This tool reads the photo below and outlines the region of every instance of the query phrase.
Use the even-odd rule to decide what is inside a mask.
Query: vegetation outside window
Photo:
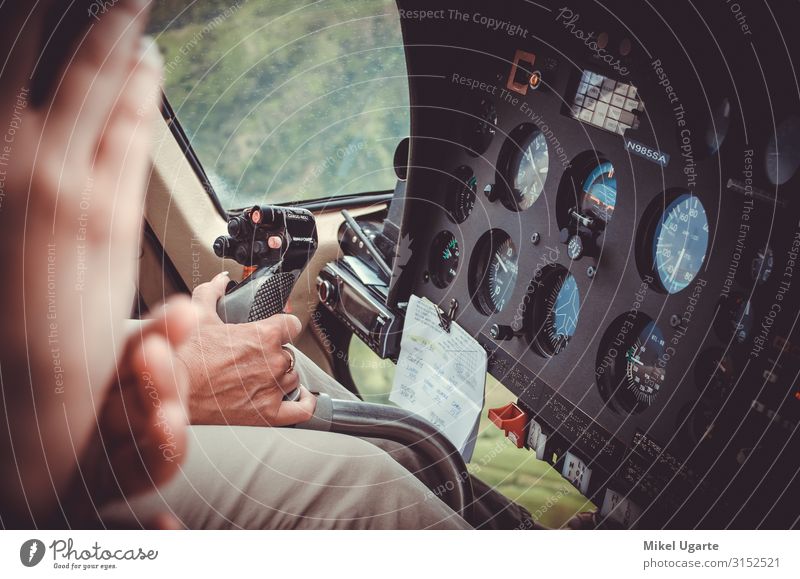
[[[408,83],[397,7],[393,0],[323,0],[298,2],[294,0],[165,0],[154,4],[150,27],[165,59],[165,92],[224,207],[235,208],[257,203],[277,203],[392,190],[395,179],[391,164],[394,148],[409,131]]]

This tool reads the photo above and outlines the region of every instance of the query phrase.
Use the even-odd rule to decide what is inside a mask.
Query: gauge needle
[[[506,274],[508,271],[508,269],[504,262],[505,261],[501,258],[498,258],[498,264],[503,270]]]
[[[671,276],[670,277],[670,282],[674,281],[674,278],[679,269],[680,265],[685,254],[685,248],[682,248],[678,257],[678,259],[674,268]]]
[[[642,366],[644,365],[637,356],[633,355],[630,349],[626,354],[626,359],[630,362],[632,362],[638,365]]]

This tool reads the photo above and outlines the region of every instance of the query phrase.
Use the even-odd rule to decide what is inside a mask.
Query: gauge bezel
[[[525,152],[530,144],[540,135],[545,135],[535,123],[526,122],[519,125],[511,131],[502,146],[498,159],[495,187],[498,191],[500,199],[504,206],[511,210],[519,212],[528,210],[544,195],[548,178],[550,174],[549,144],[546,144],[548,151],[548,171],[542,184],[542,190],[531,200],[531,196],[524,196],[514,188],[514,183]]]
[[[456,236],[450,231],[445,229],[438,232],[432,241],[428,257],[428,269],[431,280],[434,285],[441,289],[445,289],[451,284],[458,274],[460,263],[460,245]],[[448,279],[443,279],[438,268],[434,266],[434,260],[439,259],[439,254],[443,249],[442,240],[448,238],[448,245],[452,239],[456,243],[455,250],[457,254],[455,257],[455,273]],[[440,259],[437,264],[441,263]]]
[[[506,241],[510,241],[514,247],[515,261],[518,268],[519,262],[519,250],[512,237],[502,229],[495,228],[487,231],[481,236],[476,244],[470,260],[468,276],[468,285],[473,304],[481,313],[488,316],[500,313],[504,308],[497,309],[489,294],[489,268],[493,257],[498,250]],[[519,280],[518,273],[514,286],[509,290],[512,295]]]
[[[477,179],[472,168],[467,165],[461,165],[455,169],[449,177],[445,193],[445,209],[450,220],[457,224],[463,223],[470,217],[477,201]],[[472,201],[468,211],[462,213],[456,214],[456,210],[459,209],[459,199],[462,193],[467,191],[471,193]],[[474,188],[469,186],[471,182],[474,182]]]
[[[572,276],[577,286],[577,278],[565,267],[559,264],[550,264],[545,266],[538,271],[529,285],[526,297],[525,318],[526,335],[532,350],[541,356],[547,358],[557,355],[565,350],[567,343],[559,351],[556,345],[550,340],[547,331],[547,326],[552,323],[553,314],[550,301],[554,299],[567,279]],[[574,333],[568,337],[568,341],[574,337]],[[578,297],[580,302],[580,290],[578,286]]]
[[[585,195],[584,184],[594,170],[605,163],[609,163],[614,168],[618,195],[620,186],[619,179],[614,163],[600,151],[590,150],[580,154],[572,161],[568,170],[563,173],[559,186],[556,204],[556,220],[560,230],[574,225],[570,212],[574,209],[581,209]],[[615,207],[608,221],[599,219],[600,223],[596,229],[598,234],[605,231],[619,207],[619,203],[615,203]]]
[[[631,317],[630,313],[623,314],[615,319],[607,328],[600,341],[596,359],[595,374],[595,380],[600,396],[609,407],[618,414],[625,416],[639,414],[652,407],[654,403],[648,404],[643,404],[637,400],[631,400],[632,396],[627,389],[626,378],[627,368],[626,359],[627,351],[641,335],[648,326],[652,323],[662,336],[666,337],[660,326],[648,316],[640,312]],[[613,345],[622,334],[624,342],[620,346]],[[662,398],[665,394],[661,393],[656,399]]]
[[[659,224],[666,213],[677,200],[684,196],[696,197],[702,206],[709,229],[708,240],[701,266],[705,267],[707,261],[711,238],[713,240],[712,223],[706,205],[700,195],[682,188],[673,188],[665,191],[654,198],[645,210],[639,225],[636,238],[636,263],[643,281],[649,282],[651,287],[663,295],[677,295],[685,291],[695,282],[702,271],[702,267],[685,287],[671,293],[662,281],[657,268],[655,249],[655,239]]]

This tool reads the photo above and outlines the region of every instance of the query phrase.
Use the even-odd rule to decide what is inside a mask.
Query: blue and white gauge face
[[[577,328],[580,306],[580,293],[576,278],[561,266],[548,267],[537,279],[538,289],[535,290],[534,297],[535,302],[531,308],[534,317],[531,321],[535,332],[534,339],[534,346],[539,353],[546,357],[559,354],[566,346],[575,333]]]
[[[577,283],[573,275],[569,274],[564,279],[560,289],[557,294],[553,305],[552,316],[553,316],[552,327],[552,334],[558,338],[569,338],[573,336],[576,330],[577,326],[580,307],[580,297]]]
[[[706,213],[702,203],[696,196],[689,194],[682,194],[668,205],[657,225],[653,242],[653,250],[655,270],[662,285],[667,292],[673,294],[685,289],[695,278],[699,272],[705,259],[708,247],[709,235],[709,226]]]
[[[606,223],[610,221],[616,205],[617,191],[617,180],[615,176],[613,165],[609,162],[602,162],[593,169],[586,178],[583,184],[584,197],[582,203],[583,212],[591,213]]]

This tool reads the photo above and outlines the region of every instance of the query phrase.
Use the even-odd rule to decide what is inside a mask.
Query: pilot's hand
[[[0,248],[5,273],[0,295],[2,313],[0,366],[7,389],[2,405],[7,422],[0,435],[0,470],[8,474],[0,484],[0,507],[20,510],[19,516],[33,516],[57,508],[56,494],[68,485],[93,433],[97,408],[105,402],[125,340],[123,326],[133,302],[144,194],[149,164],[150,128],[158,114],[161,63],[156,51],[141,40],[147,13],[146,0],[119,0],[95,20],[88,15],[85,2],[67,3],[45,0],[38,2],[4,2],[0,7],[0,53],[7,56],[0,72],[0,166]]]
[[[297,372],[291,370],[291,355],[281,348],[301,332],[301,322],[295,316],[284,314],[275,315],[265,320],[242,324],[226,324],[218,317],[216,306],[230,280],[226,272],[195,288],[192,299],[199,309],[198,325],[188,343],[177,352],[188,370],[191,394],[189,404],[192,424],[220,424],[266,426],[286,426],[306,421],[312,416],[316,403],[316,398],[300,385]],[[302,393],[297,402],[283,401],[283,395],[298,388]]]

